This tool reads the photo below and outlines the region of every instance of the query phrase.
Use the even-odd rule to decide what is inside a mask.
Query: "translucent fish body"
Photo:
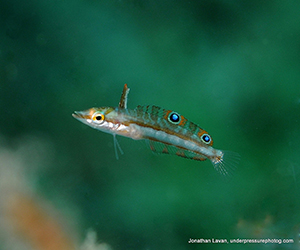
[[[130,89],[125,85],[118,108],[108,107],[93,108],[83,111],[74,112],[73,116],[80,121],[94,128],[115,135],[119,135],[131,138],[137,140],[143,139],[148,140],[150,148],[153,152],[160,153],[171,154],[190,159],[202,161],[208,159],[210,159],[214,166],[221,174],[225,175],[229,174],[230,170],[234,168],[238,161],[238,154],[231,152],[219,150],[212,148],[213,141],[210,135],[200,127],[183,116],[174,111],[165,109],[155,106],[138,106],[132,110],[127,108],[127,97]]]

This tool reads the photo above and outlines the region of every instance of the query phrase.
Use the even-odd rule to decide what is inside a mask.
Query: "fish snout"
[[[84,120],[90,119],[91,115],[90,117],[90,112],[84,111],[74,111],[72,115],[74,118],[79,119],[86,119]]]

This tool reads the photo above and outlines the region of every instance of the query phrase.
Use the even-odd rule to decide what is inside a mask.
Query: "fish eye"
[[[101,124],[104,120],[105,117],[104,114],[103,114],[99,112],[95,112],[92,117],[92,120],[96,123]]]
[[[181,119],[180,115],[179,114],[175,112],[171,112],[168,117],[168,119],[171,123],[175,124],[179,124]]]
[[[207,134],[203,134],[201,137],[202,141],[207,144],[209,144],[211,141],[211,137]]]

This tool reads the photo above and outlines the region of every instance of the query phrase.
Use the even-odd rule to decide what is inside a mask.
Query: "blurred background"
[[[1,109],[0,130],[0,250],[13,249],[145,249],[231,249],[235,248],[262,249],[298,249],[300,228],[300,132],[299,126],[300,116],[300,1],[244,1],[212,0],[189,1],[95,0],[37,1],[0,0],[0,105]],[[145,142],[118,137],[119,142],[125,153],[116,161],[112,136],[92,129],[71,117],[73,110],[82,110],[95,106],[117,106],[125,82],[131,89],[128,102],[129,108],[147,104],[159,106],[177,111],[209,132],[213,136],[215,148],[233,151],[241,155],[240,164],[230,180],[224,180],[213,168],[209,161],[197,162],[174,156],[153,154]],[[290,239],[289,243],[231,244],[188,244],[189,239],[266,239]]]

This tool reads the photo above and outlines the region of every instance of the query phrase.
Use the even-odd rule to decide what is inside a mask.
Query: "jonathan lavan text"
[[[194,239],[190,238],[188,242],[189,244],[196,243],[205,243],[203,244],[208,243],[229,243],[227,239],[218,239],[214,238],[208,239],[198,238],[200,239]]]

